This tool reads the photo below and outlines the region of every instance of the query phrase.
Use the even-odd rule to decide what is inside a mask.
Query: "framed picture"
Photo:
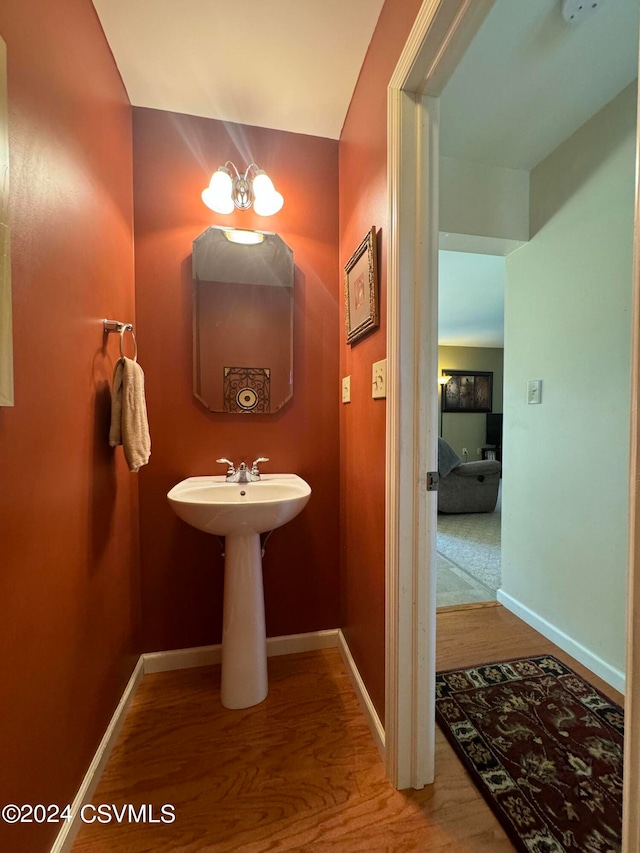
[[[493,372],[476,372],[460,370],[442,370],[442,375],[451,377],[442,387],[442,412],[471,413],[490,413],[492,409],[492,394]]]
[[[374,225],[360,244],[346,265],[344,272],[344,289],[346,312],[346,327],[347,343],[352,345],[379,326],[378,277],[376,253],[376,230]]]

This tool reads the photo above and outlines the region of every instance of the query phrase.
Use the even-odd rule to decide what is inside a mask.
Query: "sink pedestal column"
[[[225,539],[225,561],[222,654],[221,700],[224,707],[231,709],[247,708],[260,703],[266,698],[268,690],[265,618],[260,535],[254,533],[227,535]]]

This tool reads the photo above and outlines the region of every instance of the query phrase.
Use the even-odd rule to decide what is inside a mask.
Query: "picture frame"
[[[442,376],[448,376],[449,380],[442,385],[442,405],[441,412],[446,413],[492,413],[493,379],[493,372],[487,371],[455,370],[442,370]]]
[[[344,287],[346,334],[348,344],[353,345],[379,326],[379,293],[377,260],[376,229],[373,225],[345,266],[344,271]]]

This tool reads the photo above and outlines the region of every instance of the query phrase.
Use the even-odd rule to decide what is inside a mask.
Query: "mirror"
[[[0,406],[14,406],[13,379],[12,312],[11,287],[11,269],[9,219],[9,155],[8,122],[6,47],[4,41],[0,38]]]
[[[293,329],[294,273],[293,252],[277,234],[212,226],[196,238],[193,244],[192,266],[193,274],[193,393],[210,411],[230,413],[272,413],[280,410],[293,395]],[[249,244],[241,241],[260,241]]]

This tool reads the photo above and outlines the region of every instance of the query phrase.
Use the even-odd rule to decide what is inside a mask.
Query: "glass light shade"
[[[282,208],[284,201],[283,196],[275,190],[271,193],[267,195],[256,196],[254,203],[254,209],[257,214],[261,216],[269,216],[274,214]]]
[[[263,216],[273,215],[282,208],[284,201],[283,196],[275,190],[273,183],[266,173],[259,169],[253,181],[254,205],[254,209],[257,214]]]
[[[233,202],[230,197],[228,200],[218,199],[209,186],[201,194],[202,199],[206,206],[218,213],[225,214],[233,213],[234,208]]]
[[[275,189],[272,181],[266,173],[262,170],[258,170],[253,181],[253,187],[254,195],[258,197],[263,194],[267,195],[273,193]]]
[[[228,214],[234,211],[234,205],[232,197],[233,182],[229,172],[226,168],[220,167],[212,176],[209,186],[202,193],[203,202],[211,209],[219,213]]]
[[[225,229],[223,232],[226,239],[232,242],[248,245],[255,245],[263,242],[264,238],[264,234],[260,232],[238,229]]]

